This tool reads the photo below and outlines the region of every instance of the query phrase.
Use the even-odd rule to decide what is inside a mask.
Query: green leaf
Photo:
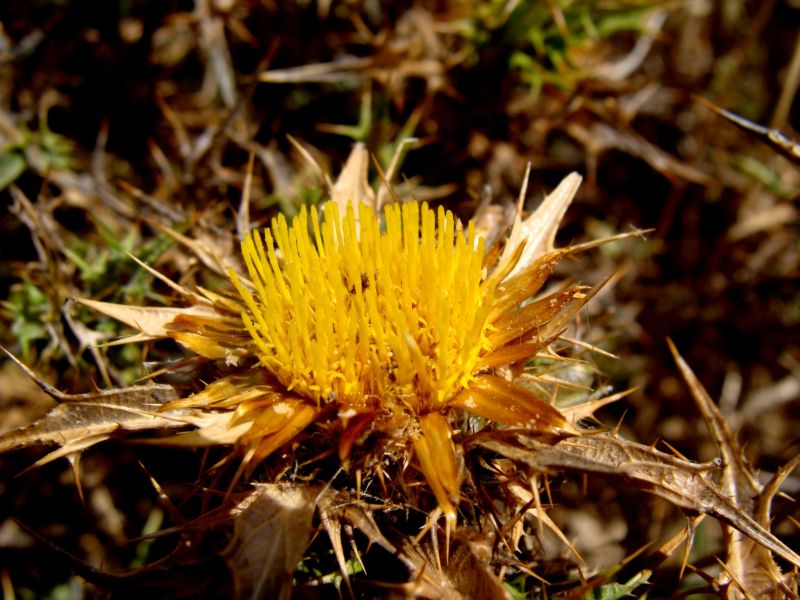
[[[12,184],[25,170],[27,166],[26,160],[22,153],[18,152],[9,152],[0,154],[0,191]]]
[[[626,597],[631,597],[634,590],[641,585],[648,583],[650,572],[644,571],[637,574],[626,583],[615,583],[604,585],[593,590],[584,597],[587,600],[619,600]]]

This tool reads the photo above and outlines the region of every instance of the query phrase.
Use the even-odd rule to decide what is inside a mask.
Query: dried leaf
[[[177,398],[174,388],[167,385],[151,385],[130,387],[74,396],[28,426],[0,435],[0,452],[32,445],[58,444],[65,448],[57,456],[83,449],[106,438],[117,430],[131,431],[181,427],[186,423],[158,415],[156,411],[163,404]]]
[[[293,574],[311,538],[315,499],[321,490],[317,487],[274,484],[254,484],[255,489],[232,510],[234,526],[234,536],[226,552],[228,564],[232,571],[238,597],[287,599],[291,597]]]
[[[412,573],[413,589],[406,597],[430,598],[437,600],[464,600],[476,598],[491,600],[510,600],[511,596],[491,568],[492,551],[490,541],[485,534],[461,531],[455,534],[450,544],[451,551],[449,557],[439,557],[437,548],[430,545],[421,545],[408,538],[402,540],[401,555]]]
[[[484,536],[477,536],[469,537],[465,531],[455,536],[452,545],[452,553],[448,560],[445,574],[455,590],[464,598],[470,599],[503,600],[511,600],[511,595],[491,568],[492,548]]]
[[[762,489],[727,423],[714,402],[688,365],[679,354],[672,341],[667,339],[670,351],[688,386],[722,458],[721,475],[719,479],[720,488],[736,507],[754,519],[767,532],[770,526],[770,507],[772,499],[782,481],[797,464],[800,457],[796,458],[792,465],[779,472],[770,489]],[[759,597],[783,598],[784,592],[778,584],[784,581],[784,576],[766,546],[757,544],[750,538],[737,531],[725,528],[727,552],[724,572],[720,575],[722,582],[733,581],[743,589],[733,593],[739,597],[749,594]]]
[[[41,459],[36,465],[44,464],[60,457],[76,453],[106,439],[118,430],[133,431],[181,427],[185,426],[185,422],[159,415],[158,409],[178,397],[173,387],[168,385],[148,385],[114,389],[91,393],[72,395],[61,393],[39,377],[4,348],[0,348],[34,381],[60,404],[46,415],[25,427],[0,434],[0,453],[27,446],[57,444],[61,447]]]
[[[713,480],[715,466],[697,464],[659,451],[654,448],[629,441],[608,433],[594,433],[563,440],[553,445],[548,445],[521,434],[493,434],[476,436],[473,443],[544,472],[551,470],[566,470],[597,474],[622,480],[627,484],[662,497],[684,509],[713,516],[735,528],[763,546],[800,568],[800,556],[783,543],[752,517],[734,504]]]

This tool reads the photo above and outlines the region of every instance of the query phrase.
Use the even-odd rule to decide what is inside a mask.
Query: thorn
[[[622,425],[623,421],[627,414],[628,409],[626,408],[618,421],[612,430],[612,434],[615,436],[619,435],[619,431]]]
[[[66,457],[71,466],[76,487],[81,503],[85,509],[86,505],[82,482],[80,464],[80,452],[75,452],[77,453],[70,454]]]
[[[236,217],[236,222],[238,231],[239,239],[243,241],[250,230],[250,202],[252,186],[254,165],[255,153],[251,151],[248,160],[240,205]]]
[[[451,527],[451,523],[454,530],[455,528],[455,520],[446,515],[445,520],[445,564],[449,563],[450,541]]]
[[[172,502],[156,479],[152,475],[141,461],[137,462],[148,478],[151,484],[158,494],[159,500],[167,510],[172,520],[176,523],[180,523],[185,521],[185,519],[178,509]]]
[[[543,510],[538,487],[538,474],[534,474],[531,481],[531,489],[533,496],[534,504],[538,515],[542,514]],[[537,532],[540,540],[544,540],[544,524],[541,518],[537,518]]]
[[[378,191],[375,208],[378,212],[385,202],[385,198],[387,193],[391,195],[394,202],[399,201],[391,185],[391,182],[396,173],[403,155],[406,150],[406,146],[410,146],[417,143],[420,139],[413,137],[408,137],[401,140],[397,146],[388,166],[385,178],[376,159],[373,155],[373,161],[378,169],[378,171],[381,175],[382,183]]]
[[[10,360],[16,364],[22,371],[46,393],[58,402],[65,402],[70,400],[71,396],[62,392],[51,385],[38,376],[35,372],[26,365],[7,349],[0,344],[0,351],[4,352]]]
[[[680,452],[670,444],[664,440],[660,440],[662,444],[668,448],[674,455],[683,460],[690,461],[690,459]]]
[[[686,567],[688,564],[696,530],[694,517],[687,517],[685,548],[682,559],[678,580],[682,581]]]
[[[733,123],[743,130],[753,133],[764,138],[764,141],[786,157],[796,162],[800,160],[800,143],[790,138],[778,129],[769,128],[753,122],[732,112],[722,108],[704,98],[698,96],[692,95],[693,99],[704,106]]]
[[[322,168],[313,157],[310,153],[297,139],[292,136],[287,134],[287,137],[289,141],[301,155],[304,160],[313,168],[325,187],[329,195],[332,194],[334,185],[327,173]]]
[[[527,192],[531,167],[531,162],[528,161],[517,201],[516,207],[515,226],[521,221],[523,208]]]

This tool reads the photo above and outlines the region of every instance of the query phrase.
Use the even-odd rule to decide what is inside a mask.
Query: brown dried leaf
[[[45,382],[8,352],[3,349],[16,364],[47,393],[60,403],[46,415],[25,427],[0,435],[0,453],[27,446],[38,445],[58,444],[60,448],[44,457],[36,464],[44,464],[56,458],[78,452],[105,439],[118,430],[132,431],[180,427],[186,424],[157,414],[159,407],[179,397],[171,385],[136,386],[75,395],[63,394]]]
[[[722,458],[722,467],[719,486],[735,506],[750,516],[765,530],[769,531],[771,502],[782,481],[797,464],[799,457],[778,473],[768,489],[762,489],[727,423],[714,402],[688,365],[679,354],[672,341],[668,339],[669,348],[678,367],[688,386]],[[727,554],[724,571],[720,576],[725,581],[733,581],[744,589],[740,592],[758,597],[782,598],[785,592],[779,588],[779,582],[784,582],[784,577],[768,549],[738,531],[725,527]],[[745,597],[737,590],[735,596]]]
[[[491,545],[484,534],[474,532],[458,531],[450,542],[450,552],[448,557],[439,557],[436,545],[421,545],[408,538],[403,539],[402,544],[401,555],[412,573],[413,588],[405,597],[419,597],[440,600],[457,600],[479,598],[489,600],[510,600],[511,596],[490,566],[492,551]]]
[[[800,568],[800,556],[783,543],[752,517],[733,503],[714,481],[716,466],[698,464],[666,454],[651,447],[629,441],[610,433],[596,433],[565,439],[553,445],[548,445],[521,434],[505,434],[495,433],[490,435],[478,435],[472,443],[487,448],[511,459],[528,465],[540,471],[565,470],[602,475],[622,480],[627,484],[662,497],[684,509],[713,516],[735,528],[763,546]]]
[[[255,490],[232,509],[234,536],[226,552],[228,565],[231,569],[236,587],[237,597],[287,599],[291,597],[293,574],[311,538],[315,500],[321,488],[299,485],[255,484]]]
[[[491,568],[490,563],[492,555],[492,548],[484,536],[471,538],[464,532],[455,536],[452,546],[452,554],[448,560],[445,574],[455,588],[463,598],[479,598],[489,600],[510,600],[512,596],[505,588],[501,581]]]

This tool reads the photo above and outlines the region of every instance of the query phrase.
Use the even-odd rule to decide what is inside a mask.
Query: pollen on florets
[[[487,326],[492,307],[493,285],[484,280],[484,245],[471,222],[465,231],[449,210],[432,210],[426,204],[409,203],[386,206],[384,228],[372,209],[362,203],[355,212],[351,205],[343,216],[333,203],[323,207],[321,219],[315,207],[303,209],[290,226],[282,215],[273,220],[271,229],[249,235],[243,243],[243,255],[253,288],[234,277],[234,282],[248,309],[242,316],[245,327],[253,338],[260,363],[291,391],[322,404],[333,399],[341,406],[360,410],[399,402],[419,414],[440,408],[470,382],[481,352],[488,347]]]

